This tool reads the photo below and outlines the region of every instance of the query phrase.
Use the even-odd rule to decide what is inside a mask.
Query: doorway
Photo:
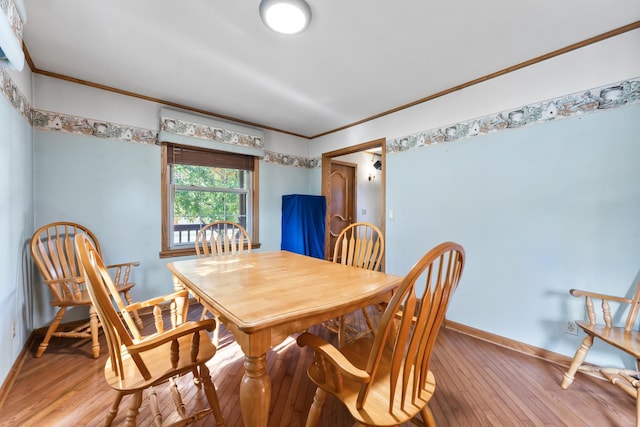
[[[333,252],[333,245],[338,232],[347,225],[358,220],[363,215],[371,220],[364,220],[378,225],[384,236],[385,230],[385,182],[386,138],[379,139],[325,153],[322,156],[322,187],[321,191],[327,202],[327,213],[325,227],[327,231],[325,238],[325,259],[331,259]],[[361,176],[360,185],[378,185],[380,189],[373,211],[358,205],[358,176]],[[341,161],[341,157],[350,158],[349,154],[366,153],[371,164],[367,164],[360,175],[356,166],[354,170],[354,178],[350,181],[346,172],[340,166],[355,166],[350,162]],[[345,199],[345,195],[352,198],[353,207],[349,207],[349,201]],[[375,167],[374,174],[366,172]],[[363,174],[368,174],[367,178],[362,178]],[[382,266],[384,270],[384,259]]]

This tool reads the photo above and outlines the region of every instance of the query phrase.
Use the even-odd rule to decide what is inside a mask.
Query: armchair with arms
[[[92,351],[94,359],[99,356],[100,349],[98,340],[99,322],[89,297],[76,257],[74,249],[74,236],[81,233],[87,235],[99,254],[101,251],[97,237],[86,227],[72,222],[54,222],[41,227],[33,234],[30,244],[31,255],[43,278],[43,283],[49,288],[52,299],[49,304],[58,308],[55,317],[50,324],[42,341],[38,348],[35,357],[41,357],[48,347],[51,337],[77,338],[81,339],[92,338]],[[130,305],[133,301],[129,292],[136,284],[130,280],[132,268],[138,266],[139,262],[129,262],[106,266],[112,273],[117,289],[125,298]],[[89,321],[70,330],[61,328],[60,323],[68,308],[76,306],[89,306]],[[137,312],[132,312],[137,326],[142,327],[142,323],[139,318]]]
[[[110,426],[117,414],[120,403],[124,395],[133,395],[125,422],[129,426],[135,426],[138,412],[142,402],[142,392],[149,389],[150,406],[155,426],[163,425],[163,415],[155,387],[168,381],[180,420],[170,425],[183,425],[197,421],[212,413],[218,426],[224,426],[216,391],[206,364],[217,352],[207,332],[215,330],[216,319],[208,319],[195,322],[185,322],[188,308],[188,291],[181,291],[133,304],[125,305],[117,288],[106,270],[99,253],[85,234],[77,234],[75,238],[77,256],[87,285],[87,291],[101,321],[109,349],[109,355],[104,368],[105,381],[117,392],[115,400],[107,415],[105,425]],[[189,415],[176,384],[176,377],[193,372],[195,384],[203,386],[209,408],[198,410]],[[146,337],[141,334],[131,316],[132,311],[153,306],[153,315],[156,332]],[[171,304],[171,328],[165,331],[160,304]]]

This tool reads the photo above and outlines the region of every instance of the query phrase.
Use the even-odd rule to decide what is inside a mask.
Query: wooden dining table
[[[245,356],[245,372],[240,385],[240,405],[245,426],[267,426],[270,402],[271,384],[266,371],[266,353],[271,347],[281,343],[290,335],[304,330],[311,326],[370,305],[388,301],[393,291],[402,282],[402,277],[385,273],[361,269],[285,251],[255,251],[250,253],[171,262],[167,265],[174,277],[174,286],[187,289],[226,326],[240,346]]]

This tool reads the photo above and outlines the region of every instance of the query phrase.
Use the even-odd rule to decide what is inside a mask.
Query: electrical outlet
[[[565,333],[574,335],[578,335],[578,331],[576,323],[573,321],[567,321],[565,328]]]
[[[11,329],[12,337],[13,339],[16,335],[16,328],[15,321],[12,321],[11,324]]]

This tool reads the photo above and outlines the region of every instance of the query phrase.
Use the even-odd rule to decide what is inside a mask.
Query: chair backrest
[[[364,222],[357,222],[349,225],[339,234],[334,248],[333,261],[348,265],[371,270],[379,270],[384,252],[384,239],[379,228],[372,224]]]
[[[34,261],[41,273],[45,281],[57,281],[48,285],[52,292],[54,300],[52,304],[64,302],[82,301],[87,295],[83,293],[82,272],[76,258],[74,237],[79,234],[85,234],[91,241],[99,254],[100,247],[97,239],[93,233],[85,227],[79,224],[71,222],[54,222],[41,227],[33,234],[30,245],[31,254]],[[70,279],[68,282],[62,279]]]
[[[125,305],[116,286],[104,265],[101,255],[88,236],[84,234],[77,234],[74,239],[76,252],[89,295],[98,315],[108,344],[111,367],[122,380],[125,374],[123,367],[121,345],[128,346],[141,339],[141,335]],[[146,378],[150,376],[148,371],[139,355],[131,355],[138,366],[142,375]]]
[[[372,380],[367,384],[362,385],[358,397],[358,407],[362,407],[378,375],[389,376],[390,383],[389,412],[393,411],[395,399],[401,398],[402,404],[407,401],[413,402],[425,389],[431,355],[439,329],[443,322],[450,299],[459,282],[463,270],[465,253],[463,247],[450,241],[436,246],[414,265],[394,294],[381,319],[368,360],[366,369]],[[379,372],[382,357],[392,358],[383,364],[391,368],[385,373]],[[407,395],[410,390],[412,395]]]
[[[215,221],[202,227],[197,234],[195,247],[198,258],[203,257],[226,255],[233,255],[244,251],[251,252],[251,239],[248,233],[240,224],[227,221]]]

